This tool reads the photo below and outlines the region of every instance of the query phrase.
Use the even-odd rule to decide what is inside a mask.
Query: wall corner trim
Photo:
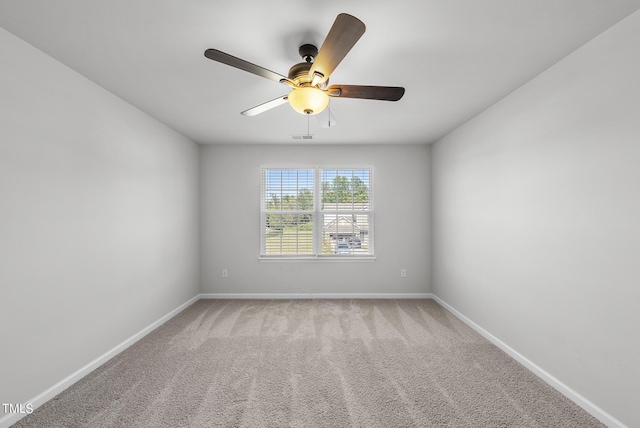
[[[608,427],[611,428],[628,428],[627,426],[605,411],[568,386],[499,339],[454,308],[436,295],[433,295],[433,299],[488,340],[551,386],[557,390]]]

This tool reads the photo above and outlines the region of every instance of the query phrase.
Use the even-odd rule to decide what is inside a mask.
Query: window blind
[[[330,169],[262,168],[261,173],[261,256],[266,257],[296,256],[307,257],[311,256],[320,257],[334,256],[342,257],[373,256],[373,213],[372,182],[373,176],[371,168],[350,169],[346,168]]]

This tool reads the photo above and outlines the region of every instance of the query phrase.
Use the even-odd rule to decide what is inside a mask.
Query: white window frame
[[[264,261],[308,261],[312,260],[321,261],[375,261],[374,242],[374,170],[372,166],[314,166],[296,165],[294,166],[260,166],[260,237],[259,260]],[[369,176],[368,210],[364,211],[368,218],[368,226],[367,237],[368,253],[332,254],[322,254],[322,247],[323,219],[325,215],[343,214],[347,216],[355,214],[355,211],[343,210],[322,210],[322,172],[329,170],[351,171],[362,170],[368,170]],[[312,170],[314,175],[313,202],[313,209],[309,211],[289,210],[276,212],[267,210],[266,204],[265,185],[266,170]],[[313,221],[312,240],[313,250],[312,254],[265,254],[266,248],[266,214],[275,214],[281,213],[292,214],[311,214]]]

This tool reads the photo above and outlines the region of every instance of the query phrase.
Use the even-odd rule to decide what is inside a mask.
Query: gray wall
[[[406,146],[376,145],[331,146],[309,145],[215,145],[201,148],[201,273],[202,293],[430,293],[430,204],[429,163],[430,147],[425,145]],[[376,260],[372,262],[347,262],[307,261],[259,262],[260,224],[260,166],[289,167],[300,166],[374,166],[375,240]],[[400,268],[407,268],[407,278],[400,278]],[[221,278],[222,268],[229,270],[229,278]]]
[[[432,153],[433,177],[433,293],[564,383],[629,426],[640,426],[640,413],[637,406],[640,377],[640,275],[640,13],[635,13],[434,145]]]
[[[0,325],[2,329],[0,360],[0,403],[25,403],[199,293],[198,260],[198,146],[0,28],[1,75],[0,86]]]

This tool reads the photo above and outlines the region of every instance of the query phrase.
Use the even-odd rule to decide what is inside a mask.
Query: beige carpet
[[[435,427],[599,427],[603,425],[476,333],[432,300],[201,300],[19,422],[14,427]]]

